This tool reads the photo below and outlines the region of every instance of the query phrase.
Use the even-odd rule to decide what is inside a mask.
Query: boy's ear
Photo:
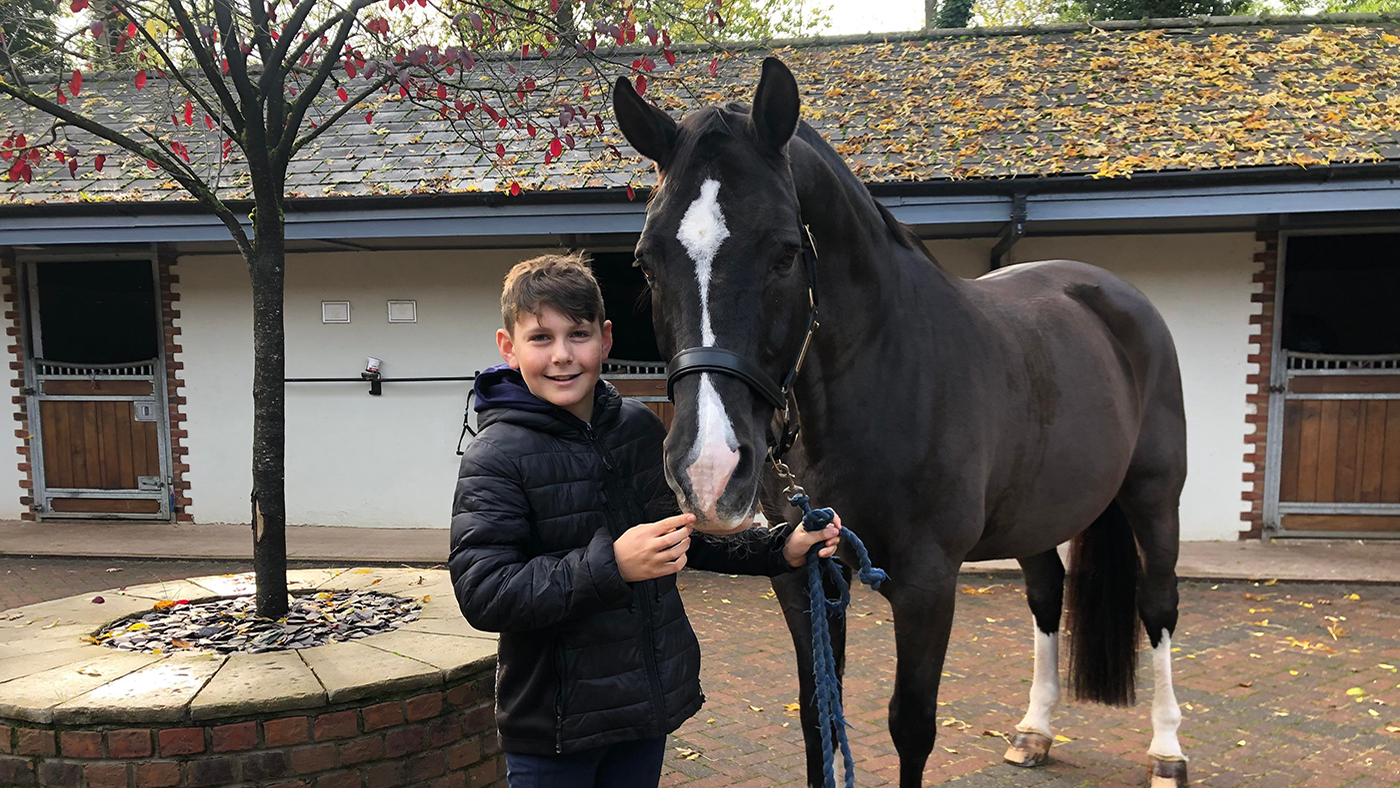
[[[498,346],[498,350],[503,360],[512,368],[518,370],[520,365],[515,353],[513,337],[511,333],[504,328],[499,328],[496,334],[496,338]]]
[[[601,331],[602,347],[603,353],[602,357],[605,361],[609,357],[613,344],[613,337],[612,324],[610,320],[605,320],[602,325]]]

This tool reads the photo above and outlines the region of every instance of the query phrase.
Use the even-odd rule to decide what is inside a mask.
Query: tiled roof
[[[1252,23],[1208,26],[1129,24],[1110,29],[1075,26],[956,35],[937,32],[881,41],[810,41],[782,47],[684,53],[673,71],[660,59],[647,93],[675,114],[710,101],[750,98],[761,58],[773,51],[792,67],[803,91],[804,117],[822,132],[862,178],[875,183],[1076,175],[1115,177],[1136,173],[1400,160],[1400,24],[1384,16],[1354,16],[1321,24]],[[551,135],[513,128],[487,131],[488,150],[500,139],[507,148],[507,163],[493,167],[496,156],[465,145],[433,112],[403,100],[381,98],[347,116],[308,147],[290,167],[287,189],[291,195],[311,197],[500,190],[517,181],[524,190],[560,190],[650,184],[649,167],[626,146],[612,125],[606,97],[595,88],[585,106],[589,114],[566,127],[577,147],[544,165]],[[34,184],[0,183],[0,202],[154,201],[191,199],[166,176],[106,144],[78,143],[82,164],[76,179],[59,165],[36,166]],[[74,103],[127,129],[143,125],[168,131],[183,113],[183,97],[154,80],[139,92],[128,78],[90,77]],[[218,155],[218,144],[200,140],[202,114],[178,135],[206,169]],[[229,198],[249,196],[247,178],[231,163],[217,180],[220,193]],[[16,120],[16,103],[0,99],[0,138]],[[104,148],[111,158],[101,174],[92,171],[91,156]],[[607,110],[599,133],[592,114]],[[40,122],[31,117],[19,121],[32,131]]]

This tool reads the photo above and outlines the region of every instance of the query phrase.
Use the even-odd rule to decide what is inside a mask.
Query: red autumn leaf
[[[192,101],[187,100],[184,109],[184,121],[186,126],[192,126],[193,122],[193,106]]]
[[[357,72],[356,67],[352,59],[347,58],[345,62],[345,72],[349,78],[354,78]]]
[[[90,601],[94,604],[105,604],[105,599],[101,596],[96,596]]]
[[[547,166],[552,162],[552,158],[549,152],[546,152],[544,159],[544,165]]]
[[[106,158],[105,154],[98,154],[94,160],[94,169],[99,172],[103,170]]]
[[[676,56],[671,50],[667,49],[663,51],[663,56],[670,66],[674,67],[676,62]]]
[[[718,65],[718,57],[714,57],[709,66],[709,73],[712,77],[717,75]]]
[[[147,75],[144,69],[137,72],[135,79],[135,85],[138,90],[143,89],[147,82]]]
[[[60,163],[66,163],[67,158],[63,150],[59,150],[54,151],[54,155],[56,159]]]
[[[443,84],[438,84],[436,93],[439,100],[446,100],[447,96],[447,87]]]
[[[38,161],[42,158],[42,153],[38,147],[30,149],[28,153],[28,158],[34,161]]]
[[[556,137],[551,141],[549,149],[552,156],[557,157],[562,153],[562,144],[560,139]]]
[[[126,30],[126,34],[128,38],[135,38],[138,33],[137,25],[133,22],[129,22]]]
[[[585,84],[583,88],[583,98],[585,99],[589,98],[590,94],[590,85]]]
[[[635,86],[638,94],[646,94],[647,82],[645,76],[639,75],[636,79]]]
[[[78,164],[77,159],[69,159],[68,166],[70,177],[75,177]]]
[[[70,9],[73,13],[77,13],[85,9],[89,6],[89,0],[71,0]]]
[[[635,192],[631,184],[626,187],[626,191],[629,201],[635,200]]]
[[[153,161],[147,158],[146,163],[149,169],[154,170],[158,170],[159,166]]]
[[[513,196],[518,196],[521,192],[521,187],[517,181],[513,181],[510,187],[510,194]]]
[[[57,100],[59,104],[66,104],[68,101],[67,97],[60,85],[57,89]]]
[[[83,82],[82,72],[79,70],[74,70],[69,85],[72,95],[76,96],[80,93]]]
[[[365,115],[365,120],[367,124],[372,123],[374,114],[375,113],[371,111]]]
[[[505,148],[503,144],[498,142],[495,147],[495,151],[497,156],[503,158],[505,154]]]
[[[94,39],[99,39],[101,36],[104,29],[103,23],[99,20],[94,22],[89,26],[89,30]]]
[[[575,142],[572,134],[566,134],[564,139],[566,144],[571,150],[575,148]]]
[[[347,102],[349,97],[347,92],[344,87],[337,88],[337,95],[339,99],[343,102]]]
[[[213,130],[215,125],[213,120],[210,116],[206,114],[204,118],[205,124],[208,130]]]

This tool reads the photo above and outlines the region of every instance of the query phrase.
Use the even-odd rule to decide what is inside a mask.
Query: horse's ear
[[[768,57],[763,61],[761,78],[755,93],[752,111],[752,118],[760,140],[774,152],[780,151],[794,133],[799,118],[800,100],[797,84],[790,70],[778,58]]]
[[[643,100],[626,77],[618,77],[613,92],[613,105],[619,128],[633,148],[664,170],[669,162],[674,149],[677,133],[676,123],[667,113]]]

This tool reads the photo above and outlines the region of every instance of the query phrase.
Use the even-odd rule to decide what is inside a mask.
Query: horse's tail
[[[1113,501],[1096,520],[1072,541],[1067,591],[1070,684],[1076,699],[1116,706],[1129,706],[1135,701],[1136,653],[1140,631],[1136,606],[1139,560],[1136,542],[1125,516],[1117,503]]]

